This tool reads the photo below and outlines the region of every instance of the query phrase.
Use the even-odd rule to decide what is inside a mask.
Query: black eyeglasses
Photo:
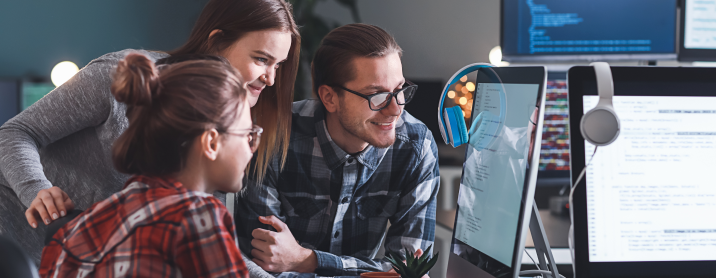
[[[261,133],[263,132],[263,128],[257,125],[253,125],[253,129],[249,129],[237,130],[237,132],[222,132],[230,135],[241,136],[247,136],[248,138],[249,143],[250,147],[252,153],[256,151],[259,145],[260,141]]]
[[[365,95],[355,91],[348,89],[343,86],[339,85],[334,86],[342,89],[365,99],[368,100],[369,108],[374,111],[379,111],[387,107],[391,102],[394,97],[398,105],[404,105],[411,101],[417,90],[418,86],[411,82],[406,79],[406,83],[408,85],[395,92],[380,92],[373,94],[369,95]]]

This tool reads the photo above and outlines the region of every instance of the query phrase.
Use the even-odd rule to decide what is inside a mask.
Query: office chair
[[[66,216],[60,218],[54,221],[47,226],[47,228],[44,240],[44,245],[47,246],[50,242],[57,231],[65,225],[76,217],[84,211],[80,210],[73,210],[68,212]]]

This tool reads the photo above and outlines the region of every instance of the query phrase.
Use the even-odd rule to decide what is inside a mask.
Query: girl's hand
[[[68,211],[74,209],[74,204],[67,194],[59,188],[53,186],[53,187],[39,191],[37,195],[25,213],[28,222],[33,228],[37,228],[38,222],[42,221],[47,225],[58,218],[66,215]]]

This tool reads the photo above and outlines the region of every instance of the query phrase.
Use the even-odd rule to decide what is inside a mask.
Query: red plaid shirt
[[[232,218],[225,206],[210,194],[185,189],[179,182],[141,176],[135,176],[128,180],[123,191],[117,193],[105,200],[97,203],[64,226],[54,235],[53,241],[43,249],[40,273],[42,277],[239,277],[248,277],[246,266],[237,247],[235,230]]]

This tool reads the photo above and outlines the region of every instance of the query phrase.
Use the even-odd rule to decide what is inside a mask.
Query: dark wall
[[[93,59],[106,53],[128,48],[139,48],[157,50],[170,50],[178,47],[185,41],[206,0],[41,0],[1,0],[0,5],[0,76],[9,77],[37,77],[49,79],[50,71],[56,63],[66,60],[74,62],[81,68]]]

